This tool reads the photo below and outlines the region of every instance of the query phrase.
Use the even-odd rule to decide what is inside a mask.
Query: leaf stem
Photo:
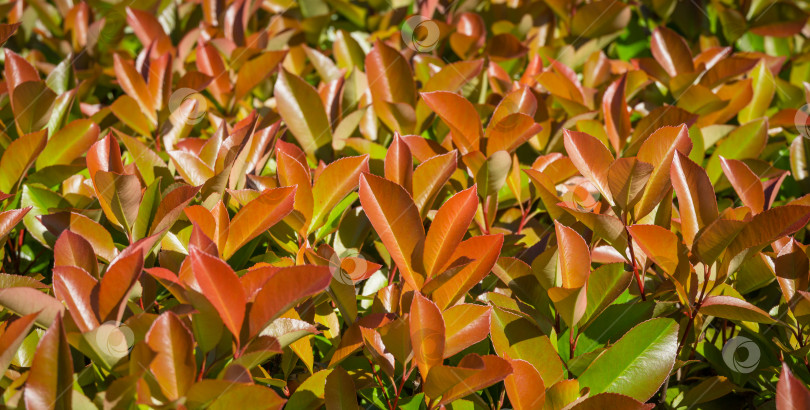
[[[407,373],[403,366],[403,376],[398,387],[397,387],[395,392],[396,396],[394,400],[392,409],[395,409],[398,403],[398,401],[402,393],[402,389],[404,388],[404,385],[414,369],[413,363]]]
[[[699,294],[695,305],[689,313],[689,320],[686,327],[683,335],[679,344],[676,357],[680,354],[687,337],[693,326],[694,321],[702,304],[706,297],[708,281],[709,277],[709,266],[704,264],[704,280],[700,296]]]
[[[638,287],[642,301],[646,301],[646,297],[644,291],[644,285],[643,280],[639,272],[634,250],[633,245],[632,238],[625,222],[625,230],[628,240],[628,246],[632,265],[635,278],[637,282]],[[626,221],[626,215],[625,218]]]
[[[394,408],[388,396],[387,392],[378,372],[376,371],[374,363],[367,357],[366,357],[376,381],[380,387],[382,391],[383,396],[385,399],[389,409],[393,410]]]

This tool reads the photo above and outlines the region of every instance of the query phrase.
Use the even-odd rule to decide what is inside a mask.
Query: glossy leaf
[[[68,343],[63,322],[61,315],[57,315],[55,320],[42,337],[37,347],[30,373],[27,380],[24,394],[25,404],[27,408],[43,408],[66,409],[72,408],[73,383],[73,366],[70,347]]]
[[[246,297],[238,277],[228,265],[223,261],[197,249],[192,246],[190,253],[192,268],[196,281],[206,298],[214,305],[225,325],[231,331],[238,345],[240,338],[240,334],[245,314]]]
[[[175,400],[183,396],[189,389],[194,381],[196,373],[196,366],[193,355],[193,342],[192,335],[186,326],[174,313],[168,312],[162,314],[155,320],[146,334],[145,339],[150,349],[157,354],[149,366],[149,369],[157,381],[163,394],[171,400]]]
[[[580,375],[579,380],[583,387],[589,387],[592,395],[605,392],[623,394],[640,401],[646,401],[653,395],[668,376],[674,364],[677,346],[678,326],[673,320],[661,318],[641,323],[632,329],[600,356]]]
[[[230,222],[226,240],[222,250],[223,259],[227,260],[242,246],[267,230],[277,223],[292,211],[295,191],[295,187],[286,187],[266,190],[239,210]]]
[[[360,178],[360,186],[359,190],[360,202],[372,224],[391,255],[393,260],[402,273],[404,279],[415,289],[419,289],[424,281],[424,275],[417,252],[424,246],[425,235],[417,207],[405,189],[394,183],[369,174],[363,174]]]

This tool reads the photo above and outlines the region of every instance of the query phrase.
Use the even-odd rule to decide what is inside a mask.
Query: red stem
[[[630,235],[625,224],[625,229],[627,236],[628,240],[628,244],[632,265],[635,278],[637,282],[642,301],[646,301],[644,290],[644,285],[643,280],[639,272],[637,264],[634,250],[632,240],[632,236]]]
[[[685,329],[685,331],[679,344],[677,351],[679,355],[685,342],[687,337],[693,326],[693,323],[697,315],[702,304],[706,297],[709,274],[709,266],[704,264],[704,280],[701,292],[694,307],[689,313],[689,320]]]
[[[389,409],[394,410],[394,408],[388,396],[384,385],[379,375],[374,366],[373,362],[367,358],[369,364],[373,374],[377,382],[381,389],[387,405],[389,406]]]

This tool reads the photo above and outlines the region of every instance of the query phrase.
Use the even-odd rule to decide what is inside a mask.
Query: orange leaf
[[[432,294],[432,298],[441,309],[447,308],[465,295],[471,289],[490,273],[497,260],[503,245],[503,235],[486,235],[473,237],[462,242],[455,250],[449,260],[449,266],[445,267],[445,271],[426,283],[423,292]],[[460,264],[460,268],[452,267],[456,264]]]
[[[117,322],[121,321],[128,298],[133,287],[140,277],[143,267],[143,252],[134,252],[129,255],[123,255],[112,263],[102,278],[99,285],[99,302],[98,308],[99,318],[103,321],[113,320]]]
[[[59,212],[48,215],[42,215],[40,219],[42,223],[49,231],[55,235],[61,235],[62,232],[69,230],[88,242],[92,247],[94,254],[106,262],[110,262],[118,255],[118,251],[109,232],[100,224],[81,214],[64,212]]]
[[[422,98],[426,103],[447,125],[451,131],[453,141],[462,153],[465,154],[479,149],[479,141],[483,134],[480,118],[475,108],[469,100],[457,94],[443,91],[435,91],[437,92],[422,93]]]
[[[514,372],[505,378],[504,384],[507,394],[512,405],[515,410],[540,410],[544,407],[545,391],[545,385],[538,371],[528,361],[517,359],[513,359],[509,361],[513,371]]]
[[[670,172],[672,183],[679,202],[679,209],[681,217],[681,231],[686,244],[691,247],[698,231],[718,218],[718,209],[714,189],[705,170],[678,151],[673,160]]]
[[[200,251],[195,247],[190,247],[190,254],[193,273],[202,293],[211,303],[217,311],[226,327],[230,330],[239,346],[240,334],[245,314],[246,295],[240,283],[239,278],[230,267],[220,259]]]
[[[413,350],[413,359],[417,364],[423,381],[428,379],[431,368],[441,365],[444,357],[445,345],[445,325],[442,314],[437,305],[420,294],[415,292],[411,306],[409,322],[411,343]]]
[[[680,74],[689,73],[694,71],[691,52],[685,40],[675,32],[663,26],[659,26],[654,31],[652,35],[650,47],[653,55],[657,61],[672,78]]]
[[[336,204],[358,186],[360,175],[364,172],[368,172],[368,154],[363,156],[345,157],[335,161],[325,167],[313,184],[313,208],[312,221],[310,225],[310,232],[320,227]]]
[[[258,334],[274,319],[299,303],[304,299],[326,289],[331,281],[332,277],[329,266],[302,265],[283,268],[266,267],[258,269],[268,269],[275,270],[264,283],[256,294],[254,303],[249,313],[250,331],[251,336]]]
[[[406,59],[395,49],[380,41],[375,41],[373,49],[366,55],[365,63],[369,87],[373,100],[382,102],[403,103],[413,107],[416,101],[416,90],[410,65]]]
[[[227,239],[222,250],[223,259],[228,260],[240,248],[248,242],[264,232],[281,220],[292,211],[296,187],[285,187],[265,190],[258,197],[241,208],[230,223]]]
[[[196,371],[196,363],[194,357],[194,342],[190,331],[175,313],[169,311],[160,315],[152,324],[145,337],[146,342],[151,350],[157,354],[149,367],[163,393],[168,399],[173,401],[184,396],[194,382]]]
[[[414,201],[419,210],[421,218],[424,219],[431,208],[436,197],[441,189],[450,178],[457,168],[457,151],[452,151],[447,153],[435,156],[423,162],[415,169],[413,178],[414,184],[413,194]]]
[[[562,287],[568,289],[573,289],[582,287],[587,281],[590,274],[590,253],[588,245],[582,237],[574,230],[555,221],[555,230],[558,243],[560,268],[562,276]]]
[[[634,244],[638,245],[644,253],[670,275],[674,275],[678,265],[678,239],[676,235],[668,229],[655,225],[634,225],[628,227],[627,230],[634,240]]]
[[[130,61],[126,61],[117,53],[113,54],[114,69],[118,83],[125,92],[137,101],[142,113],[148,117],[152,124],[156,124],[158,120],[152,96],[143,77],[137,71]]]
[[[359,199],[372,225],[390,254],[392,259],[400,269],[402,276],[413,289],[420,289],[425,280],[423,271],[417,264],[422,261],[416,260],[420,257],[414,253],[424,245],[425,234],[421,219],[417,208],[407,191],[399,185],[385,179],[364,172],[360,178]]]
[[[5,373],[9,366],[13,358],[34,324],[37,313],[32,313],[19,318],[7,324],[4,332],[0,337],[0,372]]]
[[[402,186],[409,194],[413,195],[413,158],[411,154],[409,146],[402,140],[398,133],[395,133],[393,141],[389,147],[385,159],[384,168],[385,178]]]
[[[426,380],[424,389],[426,396],[434,399],[441,397],[436,406],[452,402],[496,383],[504,379],[512,372],[512,368],[508,361],[497,356],[493,355],[480,356],[473,353],[466,356],[459,362],[458,367],[444,366],[444,365],[436,367],[430,378]]]
[[[436,214],[431,225],[426,237],[423,256],[424,260],[424,266],[427,277],[431,278],[438,274],[445,265],[463,238],[473,219],[478,207],[477,191],[475,185],[458,193],[445,202]]]
[[[521,145],[540,132],[543,127],[539,124],[535,123],[534,118],[523,113],[515,113],[507,116],[496,123],[491,123],[487,128],[486,152],[490,156],[501,149],[511,153],[521,146]]]
[[[597,188],[612,206],[613,201],[610,193],[608,179],[608,169],[613,161],[613,157],[608,149],[604,144],[594,137],[582,132],[568,130],[564,130],[564,144],[567,152],[573,163],[583,176],[589,179]]]
[[[765,207],[765,195],[763,185],[760,179],[744,162],[733,159],[727,159],[720,156],[720,160],[723,171],[734,189],[744,204],[749,207],[754,214],[764,211]]]
[[[309,171],[305,165],[281,151],[277,151],[277,171],[280,186],[296,187],[294,201],[294,209],[302,214],[305,221],[310,221],[313,210],[313,196]]]
[[[616,159],[610,167],[608,173],[608,178],[609,188],[617,205],[626,210],[630,208],[638,202],[641,198],[641,194],[645,187],[653,170],[653,166],[634,157]]]
[[[676,151],[688,156],[692,148],[692,142],[685,124],[678,127],[665,126],[653,132],[641,146],[638,153],[638,160],[654,166],[641,198],[636,207],[635,218],[639,220],[653,210],[664,198],[671,188],[670,173],[671,164]]]
[[[0,191],[5,192],[13,192],[17,186],[18,182],[24,177],[29,168],[35,161],[46,145],[47,139],[47,131],[43,130],[23,135],[10,143],[2,154],[0,162]]]
[[[6,211],[0,212],[0,241],[2,241],[11,231],[17,224],[23,220],[23,217],[32,209],[30,206],[22,209],[14,209]]]
[[[448,358],[462,351],[468,347],[484,339],[489,335],[490,329],[490,325],[491,307],[482,305],[466,304],[458,304],[447,309],[442,314],[446,328],[445,335],[445,342],[444,357]]]

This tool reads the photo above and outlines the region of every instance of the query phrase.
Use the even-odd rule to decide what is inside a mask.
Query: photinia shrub
[[[0,93],[0,381],[4,409],[258,408],[325,409],[629,409],[810,408],[810,255],[807,226],[810,221],[810,70],[807,2],[773,1],[423,1],[273,0],[89,2],[14,0],[0,4],[3,72]]]

